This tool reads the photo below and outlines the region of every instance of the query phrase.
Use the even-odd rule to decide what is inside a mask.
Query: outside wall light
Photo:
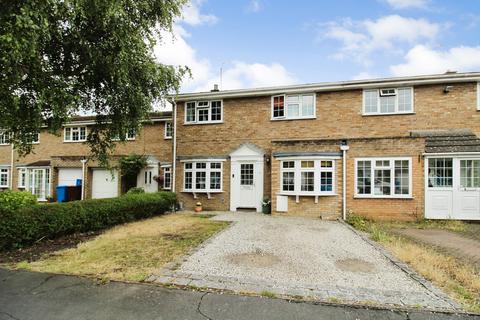
[[[453,88],[454,87],[450,85],[446,85],[444,88],[443,92],[446,94],[450,92]]]

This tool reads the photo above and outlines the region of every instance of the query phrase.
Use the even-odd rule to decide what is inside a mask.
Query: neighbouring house
[[[270,198],[273,212],[282,215],[297,215],[327,218],[338,218],[349,212],[377,219],[411,220],[416,218],[480,220],[480,125],[480,73],[449,73],[437,75],[337,82],[264,88],[188,93],[172,96],[174,125],[174,188],[183,207],[192,210],[197,202],[201,202],[205,210],[227,210],[252,209],[260,212],[263,198]]]
[[[90,127],[96,122],[94,117],[85,116],[73,118],[63,129],[58,136],[47,132],[46,128],[39,133],[33,140],[34,148],[32,153],[24,157],[19,157],[8,140],[7,134],[0,134],[0,189],[27,190],[36,195],[40,201],[46,201],[51,198],[56,199],[56,187],[60,185],[67,186],[75,186],[78,179],[82,180],[82,195],[83,199],[94,198],[104,198],[115,197],[126,191],[118,170],[112,170],[101,167],[96,161],[88,160],[89,148],[85,143]],[[171,112],[161,112],[151,114],[151,121],[144,124],[141,132],[128,132],[125,142],[118,142],[112,161],[124,156],[134,154],[147,156],[147,166],[138,174],[136,186],[144,188],[147,193],[171,188],[172,134],[173,130]]]

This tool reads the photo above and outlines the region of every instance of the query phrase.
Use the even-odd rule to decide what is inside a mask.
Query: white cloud
[[[255,13],[260,11],[264,8],[263,7],[262,3],[258,0],[251,0],[248,6],[247,10]]]
[[[378,78],[378,76],[374,74],[372,74],[368,72],[361,72],[354,76],[353,76],[352,80],[358,80],[373,79]]]
[[[474,47],[463,46],[451,48],[447,51],[436,51],[424,45],[417,45],[408,52],[405,57],[405,62],[401,64],[391,66],[390,70],[393,75],[398,76],[443,73],[448,70],[463,71],[471,71],[480,69],[480,46]]]
[[[391,6],[396,9],[415,8],[425,8],[427,5],[429,1],[427,0],[386,0],[387,3]]]
[[[441,29],[440,25],[424,19],[420,19],[408,18],[397,15],[388,15],[375,20],[370,20],[354,21],[350,19],[345,19],[341,23],[335,22],[329,22],[319,26],[327,30],[322,32],[323,38],[333,39],[342,43],[342,48],[333,56],[339,58],[344,58],[348,56],[358,59],[365,59],[371,53],[376,50],[383,49],[389,49],[395,51],[401,50],[401,45],[406,44],[412,45],[424,41],[430,42],[434,40]]]
[[[206,24],[215,24],[218,20],[217,16],[210,14],[202,14],[199,9],[204,2],[204,0],[190,0],[184,7],[182,11],[182,21],[190,25],[195,26]]]

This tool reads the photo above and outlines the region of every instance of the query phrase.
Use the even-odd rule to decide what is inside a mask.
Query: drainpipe
[[[176,104],[174,99],[172,99],[173,117],[173,145],[172,174],[172,184],[171,188],[172,192],[175,192],[176,186],[176,154],[177,134],[177,125],[176,127],[177,119],[177,111]]]
[[[347,152],[349,149],[349,147],[346,140],[343,140],[341,145],[340,148],[342,152],[342,168],[343,166],[342,175],[343,179],[342,180],[342,190],[343,188],[342,195],[342,220],[346,220],[347,216],[346,207],[347,192],[346,183],[347,178],[346,171],[347,156]]]
[[[11,141],[11,159],[9,183],[10,187],[10,190],[13,190],[13,185],[14,167],[14,145]]]
[[[81,195],[81,200],[84,200],[85,194],[85,187],[86,183],[85,179],[86,169],[86,164],[88,160],[86,159],[81,159],[82,167],[82,178]]]

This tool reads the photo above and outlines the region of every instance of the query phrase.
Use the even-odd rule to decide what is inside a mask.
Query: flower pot
[[[262,212],[265,214],[271,214],[271,205],[269,204],[265,205],[262,205]]]

